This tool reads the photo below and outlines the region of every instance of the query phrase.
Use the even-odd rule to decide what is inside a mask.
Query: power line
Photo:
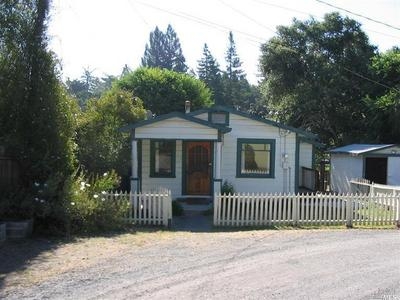
[[[361,17],[373,22],[389,27],[393,29],[400,30],[400,28],[378,20],[373,19],[369,17],[359,14],[343,8],[336,6],[324,1],[320,0],[315,0],[318,2],[334,8],[337,9],[341,10],[359,17]]]
[[[256,24],[272,32],[273,33],[277,34],[277,32],[273,29],[269,28],[271,27],[266,26],[260,22],[241,11],[231,5],[228,4],[222,0],[220,0],[218,1],[227,7],[231,9],[242,16],[243,16],[251,21]]]

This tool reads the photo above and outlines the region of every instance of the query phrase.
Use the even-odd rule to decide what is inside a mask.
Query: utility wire
[[[373,19],[369,17],[359,14],[343,8],[336,6],[324,1],[320,0],[315,0],[318,2],[334,8],[337,9],[341,10],[354,15],[368,20],[385,26],[389,27],[393,29],[400,30],[400,28],[378,20]]]
[[[274,29],[270,29],[272,28],[266,26],[260,22],[241,11],[231,5],[227,4],[225,1],[221,0],[218,1],[224,5],[237,13],[242,16],[248,19],[254,23],[270,31],[275,34],[277,34],[277,33]]]

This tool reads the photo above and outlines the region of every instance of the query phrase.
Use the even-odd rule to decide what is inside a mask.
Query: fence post
[[[169,208],[169,201],[167,194],[160,192],[161,198],[163,211],[162,210],[163,216],[163,226],[167,227],[168,226]]]
[[[292,197],[293,205],[293,226],[297,226],[298,224],[299,215],[298,217],[299,211],[298,209],[299,207],[298,203],[300,195],[298,192],[297,196],[295,193]]]
[[[346,227],[348,228],[352,228],[353,226],[352,222],[353,218],[353,209],[354,203],[353,205],[354,197],[351,197],[348,193],[346,196]],[[343,194],[342,196],[344,196]]]

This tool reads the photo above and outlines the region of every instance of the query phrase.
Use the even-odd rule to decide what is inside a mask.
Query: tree
[[[216,60],[212,55],[207,45],[208,44],[204,44],[203,53],[203,57],[198,61],[198,65],[197,72],[199,79],[203,81],[212,92],[213,93],[214,103],[218,104],[222,104],[222,91],[221,76],[221,72],[218,64]]]
[[[74,97],[78,100],[79,106],[83,109],[85,109],[87,101],[92,98],[99,98],[103,92],[110,89],[114,80],[116,80],[116,77],[112,75],[105,75],[104,77],[100,78],[93,75],[93,71],[85,68],[83,73],[80,79],[75,79],[71,80],[68,78],[66,82],[67,91]]]
[[[161,32],[157,26],[154,31],[150,33],[149,44],[146,44],[145,49],[144,55],[142,59],[142,66],[147,67],[157,67],[184,73],[188,70],[178,37],[171,25],[168,25],[166,33]]]
[[[320,22],[313,19],[304,22],[294,19],[292,26],[279,26],[277,30],[278,35],[262,45],[262,55],[260,61],[260,67],[264,80],[262,84],[264,103],[274,117],[293,126],[306,128],[318,134],[323,141],[329,145],[337,145],[348,142],[361,141],[365,138],[365,105],[362,99],[371,91],[371,83],[363,78],[371,76],[369,65],[370,60],[374,55],[375,48],[369,44],[368,37],[361,29],[361,25],[348,17],[343,18],[337,12],[325,15],[324,20]]]
[[[132,73],[122,78],[116,82],[116,86],[125,90],[130,91],[142,100],[146,109],[150,110],[157,115],[163,114],[174,111],[184,111],[184,102],[190,99],[193,109],[196,109],[211,105],[211,92],[202,81],[186,74],[172,71],[166,69],[152,68],[140,68]]]
[[[371,130],[368,131],[371,141],[385,143],[398,143],[400,140],[400,49],[395,47],[385,53],[376,55],[372,60],[371,68],[376,75],[376,81],[382,84],[375,86],[374,94],[368,96],[366,100],[369,109],[368,112],[368,126]]]
[[[98,99],[92,99],[88,101],[87,108],[80,117],[77,131],[78,157],[80,162],[89,172],[93,173],[102,174],[114,168],[120,176],[127,177],[129,172],[130,160],[130,152],[129,135],[121,132],[118,129],[126,124],[135,122],[144,118],[145,112],[142,101],[136,97],[135,98],[131,92],[115,89],[106,92]]]
[[[222,79],[223,100],[221,101],[226,105],[233,105],[239,109],[245,111],[249,111],[252,104],[254,104],[256,99],[254,98],[256,94],[246,79],[246,75],[244,71],[241,67],[242,63],[237,53],[236,49],[236,45],[233,37],[233,33],[230,31],[228,42],[229,40],[228,46],[225,57],[226,63],[226,70],[223,74]]]
[[[24,201],[24,207],[29,207],[27,213],[31,217],[33,213],[45,217],[48,223],[54,219],[56,224],[63,218],[64,214],[59,212],[63,206],[61,194],[64,180],[70,175],[75,165],[74,152],[75,145],[73,140],[75,128],[73,101],[67,97],[58,77],[55,58],[47,49],[46,23],[49,6],[49,1],[43,0],[28,1],[16,0],[6,0],[0,2],[0,143],[4,145],[9,155],[13,155],[20,162],[21,188],[21,197]],[[45,201],[47,210],[35,210],[33,194],[35,185],[51,181],[55,182],[51,194],[47,194]],[[3,200],[7,200],[3,192]],[[22,205],[18,209],[23,210]]]

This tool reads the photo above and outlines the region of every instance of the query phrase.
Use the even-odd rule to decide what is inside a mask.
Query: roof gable
[[[300,129],[279,123],[275,121],[264,118],[239,111],[233,108],[219,105],[214,105],[214,106],[207,108],[202,109],[189,113],[190,116],[196,116],[200,114],[212,112],[218,112],[222,111],[227,112],[234,114],[260,122],[280,128],[291,131],[307,138],[310,140],[316,140],[318,139],[317,135],[313,134],[310,132]]]
[[[211,128],[216,129],[224,133],[231,131],[232,130],[228,127],[221,125],[211,123],[194,117],[188,114],[177,112],[173,112],[171,113],[165,114],[154,118],[152,119],[145,120],[123,126],[120,130],[123,131],[129,131],[133,129],[141,127],[152,124],[158,123],[158,122],[174,118],[178,118],[191,122],[205,126]]]

